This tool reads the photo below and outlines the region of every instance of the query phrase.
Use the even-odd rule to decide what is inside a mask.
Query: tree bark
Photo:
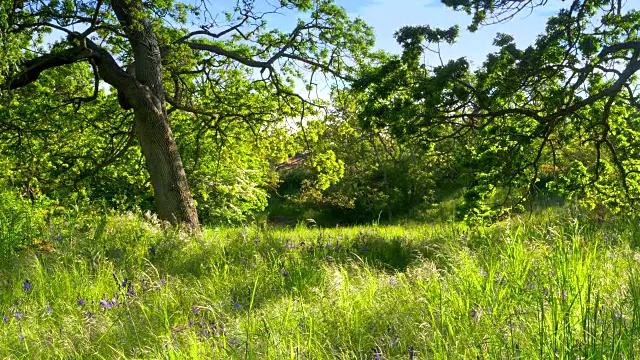
[[[112,7],[127,36],[132,49],[134,61],[133,75],[139,84],[134,88],[117,88],[134,110],[136,129],[140,139],[140,143],[155,194],[156,207],[159,218],[175,224],[183,224],[195,231],[199,229],[197,211],[188,184],[182,161],[170,127],[166,109],[165,92],[162,76],[162,69],[160,48],[150,20],[140,16],[141,10],[136,8],[133,2],[126,0],[111,0]]]
[[[156,106],[155,101],[136,101],[134,106],[135,122],[136,128],[140,141],[141,148],[146,161],[146,167],[150,175],[155,195],[155,202],[158,215],[160,219],[166,220],[174,224],[183,224],[194,230],[199,230],[197,211],[189,189],[186,176],[178,148],[169,125],[168,117],[164,108]]]

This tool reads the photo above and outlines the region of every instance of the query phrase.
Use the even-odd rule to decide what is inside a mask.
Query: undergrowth
[[[19,245],[3,256],[0,270],[0,358],[113,358],[364,359],[480,358],[484,359],[575,358],[637,359],[639,350],[640,310],[639,222],[631,217],[594,223],[569,210],[554,210],[473,229],[460,222],[435,225],[375,226],[324,229],[300,227],[289,229],[235,228],[206,228],[201,236],[193,237],[136,214],[45,216],[36,212],[38,230],[5,226],[0,239],[20,239]]]

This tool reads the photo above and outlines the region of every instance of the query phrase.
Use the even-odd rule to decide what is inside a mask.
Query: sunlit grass
[[[51,222],[39,238],[54,248],[38,245],[7,258],[0,265],[0,341],[0,358],[248,358],[254,359],[321,358],[367,359],[450,358],[637,358],[640,323],[640,255],[637,251],[640,230],[636,220],[618,219],[596,224],[568,211],[551,211],[530,217],[516,218],[487,227],[469,227],[461,223],[320,229],[299,227],[292,229],[205,229],[200,238],[190,238],[177,230],[166,229],[132,215],[109,217],[79,217]]]

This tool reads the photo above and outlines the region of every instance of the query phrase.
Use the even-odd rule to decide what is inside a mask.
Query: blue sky
[[[451,46],[445,44],[440,47],[444,60],[462,57],[466,57],[476,66],[480,66],[488,53],[497,50],[491,45],[496,34],[500,32],[512,35],[519,46],[526,46],[534,42],[537,36],[544,31],[547,18],[556,13],[557,8],[540,8],[531,13],[527,12],[518,15],[509,22],[485,27],[474,33],[470,33],[466,28],[472,18],[464,12],[457,12],[450,9],[441,4],[440,0],[336,0],[337,4],[345,8],[353,16],[358,16],[374,28],[377,47],[397,54],[401,49],[393,37],[394,32],[405,25],[427,25],[445,28],[459,24],[461,28],[461,35],[457,43]],[[433,65],[440,62],[434,55],[426,61]]]

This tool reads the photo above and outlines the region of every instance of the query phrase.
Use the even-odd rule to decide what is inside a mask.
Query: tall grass
[[[460,223],[376,227],[267,229],[207,229],[196,239],[136,215],[54,217],[41,229],[34,245],[14,253],[0,264],[0,336],[0,358],[114,358],[363,359],[482,358],[486,359],[581,358],[629,359],[638,357],[640,321],[640,255],[637,250],[640,231],[637,220],[626,218],[597,223],[566,211],[553,211],[525,218],[515,218],[492,226],[472,228]]]

